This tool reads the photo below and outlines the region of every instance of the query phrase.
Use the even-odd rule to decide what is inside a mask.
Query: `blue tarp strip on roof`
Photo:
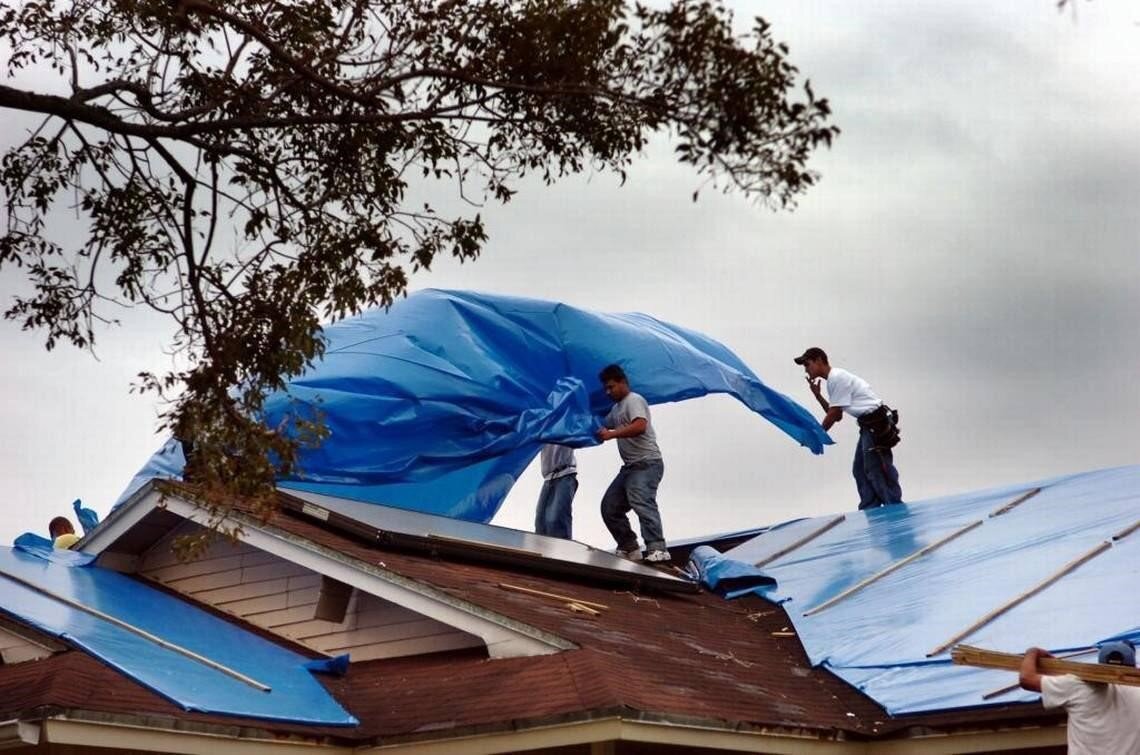
[[[34,586],[0,576],[0,610],[48,634],[61,637],[187,710],[296,723],[341,726],[359,723],[341,707],[303,665],[310,660],[166,593],[149,587],[125,575],[87,564],[88,556],[68,551],[45,551],[33,546],[26,548],[0,548],[0,571]],[[109,615],[269,686],[266,692],[92,614],[45,594],[43,590]]]
[[[1070,475],[1051,480],[847,514],[844,522],[763,568],[779,586],[753,591],[784,605],[812,662],[826,667],[879,702],[893,715],[1036,699],[1036,695],[1020,691],[983,701],[982,694],[1017,681],[1011,673],[952,666],[948,651],[927,659],[927,654],[994,609],[1010,601],[1115,534],[1140,521],[1140,466]],[[1135,533],[961,641],[993,650],[1020,653],[1033,644],[1058,651],[1085,648],[1114,636],[1137,636],[1137,619],[1140,615],[1140,532]],[[833,517],[821,517],[777,528],[727,552],[725,556],[752,564],[823,525]],[[944,536],[979,520],[984,523],[823,611],[807,617],[803,613]],[[1042,491],[1007,513],[992,518],[988,514],[1036,486]]]
[[[482,522],[490,521],[509,490],[546,441],[581,447],[595,444],[594,433],[610,406],[596,375],[608,363],[622,364],[634,389],[654,405],[718,393],[730,394],[817,454],[831,441],[811,413],[788,397],[769,388],[729,348],[701,334],[642,314],[600,314],[555,302],[457,291],[425,290],[412,295],[385,311],[374,310],[326,327],[327,348],[323,359],[266,403],[267,422],[275,427],[287,413],[321,411],[332,434],[318,449],[303,452],[299,463],[305,477],[280,481],[282,486]],[[147,463],[119,502],[154,477],[178,477],[185,462],[177,443],[171,443]]]

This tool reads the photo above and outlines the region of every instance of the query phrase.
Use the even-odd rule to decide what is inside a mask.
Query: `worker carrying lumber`
[[[576,462],[574,450],[566,446],[555,444],[545,444],[540,451],[540,470],[544,480],[536,507],[535,530],[536,534],[567,539],[572,539],[572,503],[578,487]]]
[[[1019,679],[1022,689],[1041,693],[1043,707],[1048,708],[1064,708],[1068,716],[1067,737],[1069,755],[1098,755],[1110,753],[1117,755],[1140,755],[1140,687],[1084,681],[1073,675],[1043,675],[1038,667],[1038,659],[1054,657],[1047,651],[1033,646],[1023,656]],[[1131,642],[1115,641],[1101,646],[1097,662],[1135,667],[1135,651]]]
[[[804,367],[808,384],[813,394],[826,413],[821,424],[826,431],[841,420],[844,412],[856,418],[860,431],[853,464],[853,472],[860,500],[859,510],[903,502],[898,472],[893,461],[893,448],[899,441],[897,422],[897,412],[891,409],[876,395],[867,381],[842,368],[830,366],[827,354],[820,347],[810,347],[800,356],[794,358],[795,363]],[[826,383],[828,398],[824,399],[820,389],[822,382]]]

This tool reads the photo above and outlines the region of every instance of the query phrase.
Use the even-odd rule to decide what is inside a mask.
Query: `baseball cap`
[[[828,360],[827,355],[820,347],[810,347],[800,356],[794,358],[794,362],[799,365],[803,365],[806,361],[811,360],[821,359],[826,362]]]
[[[1098,648],[1098,662],[1103,664],[1118,665],[1135,667],[1135,650],[1133,644],[1126,640],[1119,640],[1102,643]]]

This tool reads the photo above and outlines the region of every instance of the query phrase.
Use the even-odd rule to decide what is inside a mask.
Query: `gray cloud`
[[[830,98],[844,134],[813,161],[823,179],[793,213],[769,213],[739,198],[706,191],[695,205],[689,198],[700,179],[673,161],[667,145],[655,141],[623,187],[610,175],[577,177],[550,188],[530,181],[508,206],[483,208],[493,237],[483,258],[465,266],[443,261],[414,285],[471,288],[564,300],[601,310],[640,310],[698,329],[729,343],[768,383],[810,406],[810,397],[791,358],[809,344],[823,345],[839,363],[866,377],[902,413],[903,443],[896,454],[908,500],[1138,461],[1130,419],[1140,413],[1140,396],[1129,379],[1140,367],[1131,336],[1140,312],[1140,220],[1133,206],[1139,193],[1140,39],[1128,11],[1106,3],[1082,4],[1076,24],[1047,2],[809,2],[762,4],[739,0],[741,28],[751,13],[765,13],[818,93]],[[33,338],[3,327],[0,413],[8,438],[2,466],[8,503],[0,540],[38,528],[79,494],[102,512],[155,446],[153,404],[126,393],[134,372],[162,367],[163,325],[142,317],[105,339],[100,362],[67,350],[45,355]],[[714,397],[654,408],[667,468],[660,495],[669,537],[679,538],[855,507],[849,471],[854,429],[845,421],[833,433],[839,445],[815,458],[733,401]],[[618,463],[613,447],[582,451],[575,531],[580,539],[608,547],[596,504]],[[529,529],[540,480],[531,468],[496,520]]]

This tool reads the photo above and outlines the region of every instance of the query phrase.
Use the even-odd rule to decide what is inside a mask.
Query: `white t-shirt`
[[[856,418],[876,409],[883,403],[872,389],[868,382],[848,371],[837,367],[831,367],[826,381],[829,405],[840,408],[848,414]]]
[[[1068,715],[1067,735],[1069,755],[1140,755],[1140,687],[1120,685],[1087,683],[1072,675],[1058,676],[1042,676],[1042,704],[1047,708],[1063,707]]]

